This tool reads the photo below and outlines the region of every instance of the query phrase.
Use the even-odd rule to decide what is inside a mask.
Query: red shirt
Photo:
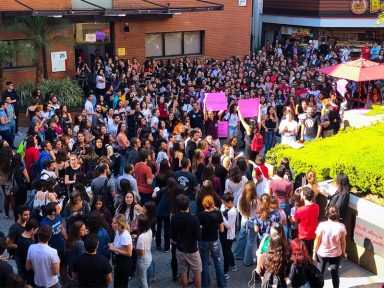
[[[25,160],[26,168],[29,174],[31,175],[30,166],[39,159],[39,157],[40,153],[38,149],[34,147],[30,147],[25,150]]]
[[[315,233],[317,226],[318,222],[319,210],[319,205],[315,203],[313,203],[313,204],[300,207],[296,212],[294,216],[295,221],[298,223],[298,238],[302,240],[311,240],[316,238],[316,233]]]
[[[146,194],[151,194],[153,191],[152,185],[148,185],[147,183],[147,179],[152,179],[152,177],[153,177],[151,168],[148,165],[141,162],[138,162],[135,166],[135,177],[137,181],[137,184],[139,192]]]
[[[366,60],[370,60],[370,48],[368,47],[364,47],[361,49],[362,57],[363,58]]]

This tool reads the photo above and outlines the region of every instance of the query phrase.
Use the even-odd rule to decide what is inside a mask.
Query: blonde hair
[[[113,218],[115,222],[116,222],[118,226],[122,227],[128,231],[130,231],[130,227],[126,220],[125,216],[122,214],[118,214]]]

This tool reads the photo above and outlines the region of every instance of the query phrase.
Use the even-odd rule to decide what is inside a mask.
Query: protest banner
[[[205,93],[205,99],[204,99],[207,111],[214,111],[227,110],[227,100],[225,94],[226,93],[220,92],[218,93]]]
[[[260,100],[259,98],[253,98],[249,99],[240,99],[238,102],[238,107],[242,114],[243,118],[247,118],[254,117],[258,116],[258,115]]]
[[[218,132],[218,137],[221,138],[227,138],[228,136],[228,122],[226,121],[219,121],[217,122]]]

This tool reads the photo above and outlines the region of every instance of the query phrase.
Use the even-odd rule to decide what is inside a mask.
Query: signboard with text
[[[382,227],[377,226],[372,223],[366,221],[357,216],[354,229],[353,239],[355,243],[374,253],[383,257],[384,255],[384,231]]]
[[[221,92],[217,93],[205,93],[205,99],[204,99],[207,111],[214,111],[227,110],[227,101],[225,93]]]

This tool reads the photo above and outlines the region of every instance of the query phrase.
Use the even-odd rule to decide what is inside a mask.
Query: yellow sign
[[[362,15],[368,11],[371,13],[375,13],[380,11],[384,13],[384,5],[383,0],[352,0],[351,3],[351,10],[354,14],[358,15]]]
[[[118,48],[117,50],[119,51],[117,51],[118,53],[117,52],[118,56],[125,56],[126,52],[125,53],[125,48]]]

